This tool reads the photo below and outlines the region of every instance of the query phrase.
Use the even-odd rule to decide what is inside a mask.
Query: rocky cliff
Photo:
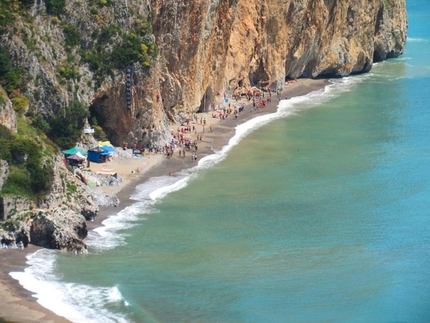
[[[74,118],[68,107],[73,105],[78,112],[80,103],[91,112],[90,126],[102,129],[112,143],[118,145],[124,142],[146,145],[151,142],[163,144],[171,139],[167,127],[170,120],[183,120],[189,113],[208,110],[218,103],[220,93],[246,89],[251,86],[275,89],[282,86],[287,78],[343,77],[353,74],[368,72],[374,62],[401,55],[406,39],[407,21],[405,0],[196,0],[192,1],[178,0],[51,0],[0,0],[0,124],[15,133],[19,122],[38,128],[35,144],[41,146],[46,137],[55,141],[55,133],[49,131],[49,123],[53,124],[57,116],[68,115],[69,129]],[[47,179],[51,167],[55,175],[50,192],[36,202],[8,196],[0,201],[0,212],[8,223],[0,233],[3,237],[2,243],[33,243],[56,248],[82,251],[86,248],[82,240],[86,234],[85,219],[94,218],[98,209],[94,200],[64,167],[58,157],[52,157],[52,163],[38,164],[38,157],[32,161]],[[21,166],[27,162],[4,152],[5,158],[15,166],[10,168],[4,161],[0,163],[1,187],[11,172],[20,170],[21,174],[14,174],[16,183],[35,168]],[[10,146],[7,151],[30,149],[22,137],[18,150]],[[63,127],[57,121],[56,132]]]
[[[190,4],[183,1],[152,1],[155,12],[154,30],[162,59],[160,85],[167,107],[195,111],[198,107],[205,110],[213,100],[216,92],[249,85],[277,87],[283,84],[286,78],[313,77],[337,77],[370,71],[373,62],[400,55],[405,44],[407,27],[405,1],[373,1],[363,0],[341,1],[303,0],[231,1],[194,1]]]
[[[54,156],[53,165],[53,178],[50,191],[42,198],[35,200],[19,196],[0,196],[0,247],[26,247],[29,243],[44,247],[65,250],[80,253],[85,253],[87,249],[84,240],[87,235],[87,221],[93,221],[99,212],[99,206],[118,206],[119,200],[114,196],[109,196],[102,192],[99,186],[117,186],[122,180],[120,176],[115,178],[105,175],[98,175],[90,171],[82,172],[78,169],[71,173],[66,167],[62,159]],[[9,174],[8,163],[0,159],[0,192]],[[90,181],[98,187],[89,187],[84,183]]]
[[[14,196],[6,196],[0,197],[0,245],[10,247],[25,246],[29,243],[40,246],[49,248],[64,249],[69,251],[86,252],[86,246],[83,240],[87,234],[86,220],[93,220],[99,211],[99,207],[95,202],[83,183],[76,175],[67,170],[61,158],[56,157],[53,162],[54,177],[52,181],[50,192],[45,197],[35,201],[24,197]],[[0,185],[8,175],[7,163],[0,159]]]
[[[159,0],[105,0],[85,2],[78,0],[68,1],[62,11],[54,11],[51,7],[54,0],[34,2],[1,37],[0,43],[11,51],[15,66],[22,67],[28,72],[24,92],[30,101],[30,110],[48,118],[58,112],[70,101],[75,98],[87,105],[112,142],[119,145],[124,141],[142,143],[167,140],[166,125],[169,120],[194,111],[207,109],[217,100],[216,93],[248,86],[269,86],[273,88],[282,85],[286,78],[313,77],[337,77],[370,71],[373,62],[400,55],[406,40],[407,24],[405,0],[359,0],[345,1],[323,0],[213,0],[209,1]],[[117,49],[116,44],[124,44],[144,28],[147,32],[151,28],[153,33],[143,35],[146,48],[142,49],[145,55],[130,64],[115,64],[103,69]],[[152,40],[158,46],[158,56],[150,46]],[[119,53],[124,57],[130,54],[124,51]],[[153,56],[146,56],[152,50]]]

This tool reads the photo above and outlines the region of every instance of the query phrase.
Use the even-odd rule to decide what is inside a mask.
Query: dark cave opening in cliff
[[[103,109],[104,102],[108,100],[108,96],[103,96],[102,98],[95,100],[91,106],[89,108],[90,115],[89,120],[91,126],[98,126],[96,125],[103,127],[103,125],[106,121],[106,119],[100,111],[104,110]]]
[[[107,121],[108,116],[106,115],[107,107],[108,103],[110,99],[107,95],[103,95],[103,96],[94,100],[92,104],[89,108],[90,115],[88,119],[91,126],[95,130],[93,135],[96,140],[105,140],[107,139],[112,141],[111,135],[109,137],[109,132],[105,125]]]
[[[255,71],[249,74],[249,78],[250,84],[251,86],[255,86],[260,87],[262,82],[266,82],[269,78],[264,66],[263,60],[260,60],[258,67]]]
[[[211,103],[213,102],[214,97],[214,93],[212,89],[212,88],[208,87],[206,91],[202,98],[198,112],[205,112],[209,111],[211,107]]]

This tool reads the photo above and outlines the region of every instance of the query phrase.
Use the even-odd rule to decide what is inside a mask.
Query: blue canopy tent
[[[106,161],[106,158],[109,154],[110,153],[106,151],[100,147],[95,147],[89,150],[88,151],[88,159],[93,162],[102,163]]]
[[[110,146],[106,146],[107,145],[99,147],[101,148],[105,151],[109,153],[114,153],[118,151],[114,148]]]

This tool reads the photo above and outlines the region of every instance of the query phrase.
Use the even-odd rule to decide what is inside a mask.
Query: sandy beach
[[[118,158],[104,164],[91,163],[90,169],[96,172],[115,172],[124,179],[120,186],[101,187],[108,194],[116,194],[121,204],[117,207],[107,207],[101,209],[95,221],[87,223],[89,230],[102,225],[103,220],[110,216],[114,216],[122,209],[135,202],[130,200],[130,196],[137,185],[152,177],[166,175],[174,176],[181,170],[195,166],[197,162],[190,157],[195,152],[187,151],[185,157],[179,156],[177,150],[171,159],[167,159],[165,155],[159,154],[147,154],[138,158]],[[18,249],[10,250],[0,249],[0,258],[1,262],[0,277],[0,321],[21,323],[46,322],[70,322],[64,318],[58,316],[39,305],[30,292],[21,287],[17,281],[8,274],[13,271],[23,271],[26,265],[26,256],[36,251],[38,247],[30,245],[25,250]],[[192,140],[196,139],[197,135],[202,136],[202,140],[198,142],[198,159],[209,155],[223,147],[234,134],[236,126],[260,115],[272,113],[277,110],[278,101],[276,93],[272,93],[271,102],[267,102],[267,107],[251,110],[252,102],[243,98],[237,101],[230,99],[232,106],[242,103],[246,104],[244,110],[236,119],[233,114],[224,120],[212,117],[212,112],[201,113],[197,114],[199,118],[207,116],[205,131],[199,121],[189,124],[196,127],[196,133],[187,134]],[[300,79],[296,82],[292,82],[281,92],[281,99],[305,95],[312,92],[323,88],[330,83],[325,79]],[[181,125],[171,123],[170,128],[175,134]],[[212,133],[210,127],[214,128]]]

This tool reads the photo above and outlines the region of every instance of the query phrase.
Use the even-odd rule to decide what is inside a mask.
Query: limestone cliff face
[[[302,0],[270,0],[266,1],[232,0],[193,1],[173,0],[152,0],[150,6],[155,13],[152,23],[160,58],[150,80],[135,75],[138,84],[131,111],[125,110],[123,102],[125,87],[116,85],[97,92],[95,110],[106,122],[104,126],[113,141],[130,140],[142,143],[166,139],[163,135],[164,123],[173,117],[181,118],[192,112],[208,110],[212,104],[217,104],[217,93],[252,86],[276,88],[284,83],[286,78],[311,77],[337,77],[369,71],[373,62],[400,55],[406,40],[407,22],[405,0],[373,1],[364,0],[342,1]],[[156,100],[155,93],[161,93],[161,100]],[[155,136],[154,129],[159,130]]]
[[[170,0],[107,0],[93,1],[69,0],[57,16],[47,12],[44,0],[37,1],[13,15],[13,25],[1,26],[0,45],[10,52],[13,67],[24,71],[20,89],[8,95],[19,95],[29,101],[28,109],[16,106],[19,118],[41,115],[48,121],[72,101],[77,100],[86,105],[113,144],[120,145],[125,141],[131,144],[163,143],[170,141],[168,122],[173,119],[181,121],[190,113],[207,110],[221,98],[217,94],[251,86],[276,88],[282,86],[287,78],[312,77],[341,77],[369,71],[373,62],[401,55],[406,40],[407,24],[405,0]],[[85,245],[82,241],[86,234],[85,220],[95,218],[99,207],[74,175],[67,171],[58,157],[52,157],[55,177],[51,192],[42,200],[35,203],[19,197],[0,198],[0,219],[7,220],[0,232],[0,244],[32,243],[50,247],[85,252]],[[0,86],[0,123],[13,131],[17,132],[17,119],[12,102]],[[121,60],[128,55],[141,57],[125,64],[108,64],[116,49],[119,54],[116,59]],[[6,163],[0,161],[0,188],[11,170]],[[157,59],[144,57],[154,41],[158,48]],[[120,49],[137,38],[136,34],[145,34],[139,41],[139,48]]]
[[[282,85],[286,78],[311,77],[334,77],[370,71],[373,62],[401,54],[406,40],[407,22],[404,0],[375,1],[361,0],[342,1],[326,0],[269,0],[265,1],[245,0],[188,1],[166,0],[153,0],[152,4],[155,11],[154,30],[162,59],[160,85],[168,107],[176,107],[194,112],[199,107],[205,109],[212,102],[217,91],[230,90],[242,86],[256,85],[276,87]]]
[[[29,10],[30,19],[18,17],[13,30],[1,36],[0,43],[11,51],[15,66],[24,68],[29,74],[24,93],[30,100],[30,110],[48,117],[54,115],[75,98],[87,105],[112,142],[119,145],[123,142],[146,144],[151,141],[162,143],[168,139],[167,122],[171,119],[181,119],[191,112],[208,109],[217,100],[216,93],[250,85],[276,87],[283,84],[286,78],[311,77],[334,77],[370,71],[373,62],[396,56],[402,53],[406,38],[407,24],[405,0],[264,0],[193,0],[135,0],[101,1],[97,5],[77,0],[67,1],[64,14],[57,16],[47,15],[44,1],[37,1]],[[142,17],[150,17],[153,35],[158,48],[158,59],[152,61],[150,68],[138,63],[132,65],[131,88],[127,88],[126,69],[111,70],[100,77],[91,65],[81,57],[97,45],[95,41],[103,28],[114,25],[117,30],[111,38],[114,42],[100,44],[100,57],[112,51],[115,42],[123,34],[129,32]],[[79,32],[80,41],[73,46],[67,44],[67,29],[71,26]],[[74,67],[74,76],[64,72],[64,67]]]

